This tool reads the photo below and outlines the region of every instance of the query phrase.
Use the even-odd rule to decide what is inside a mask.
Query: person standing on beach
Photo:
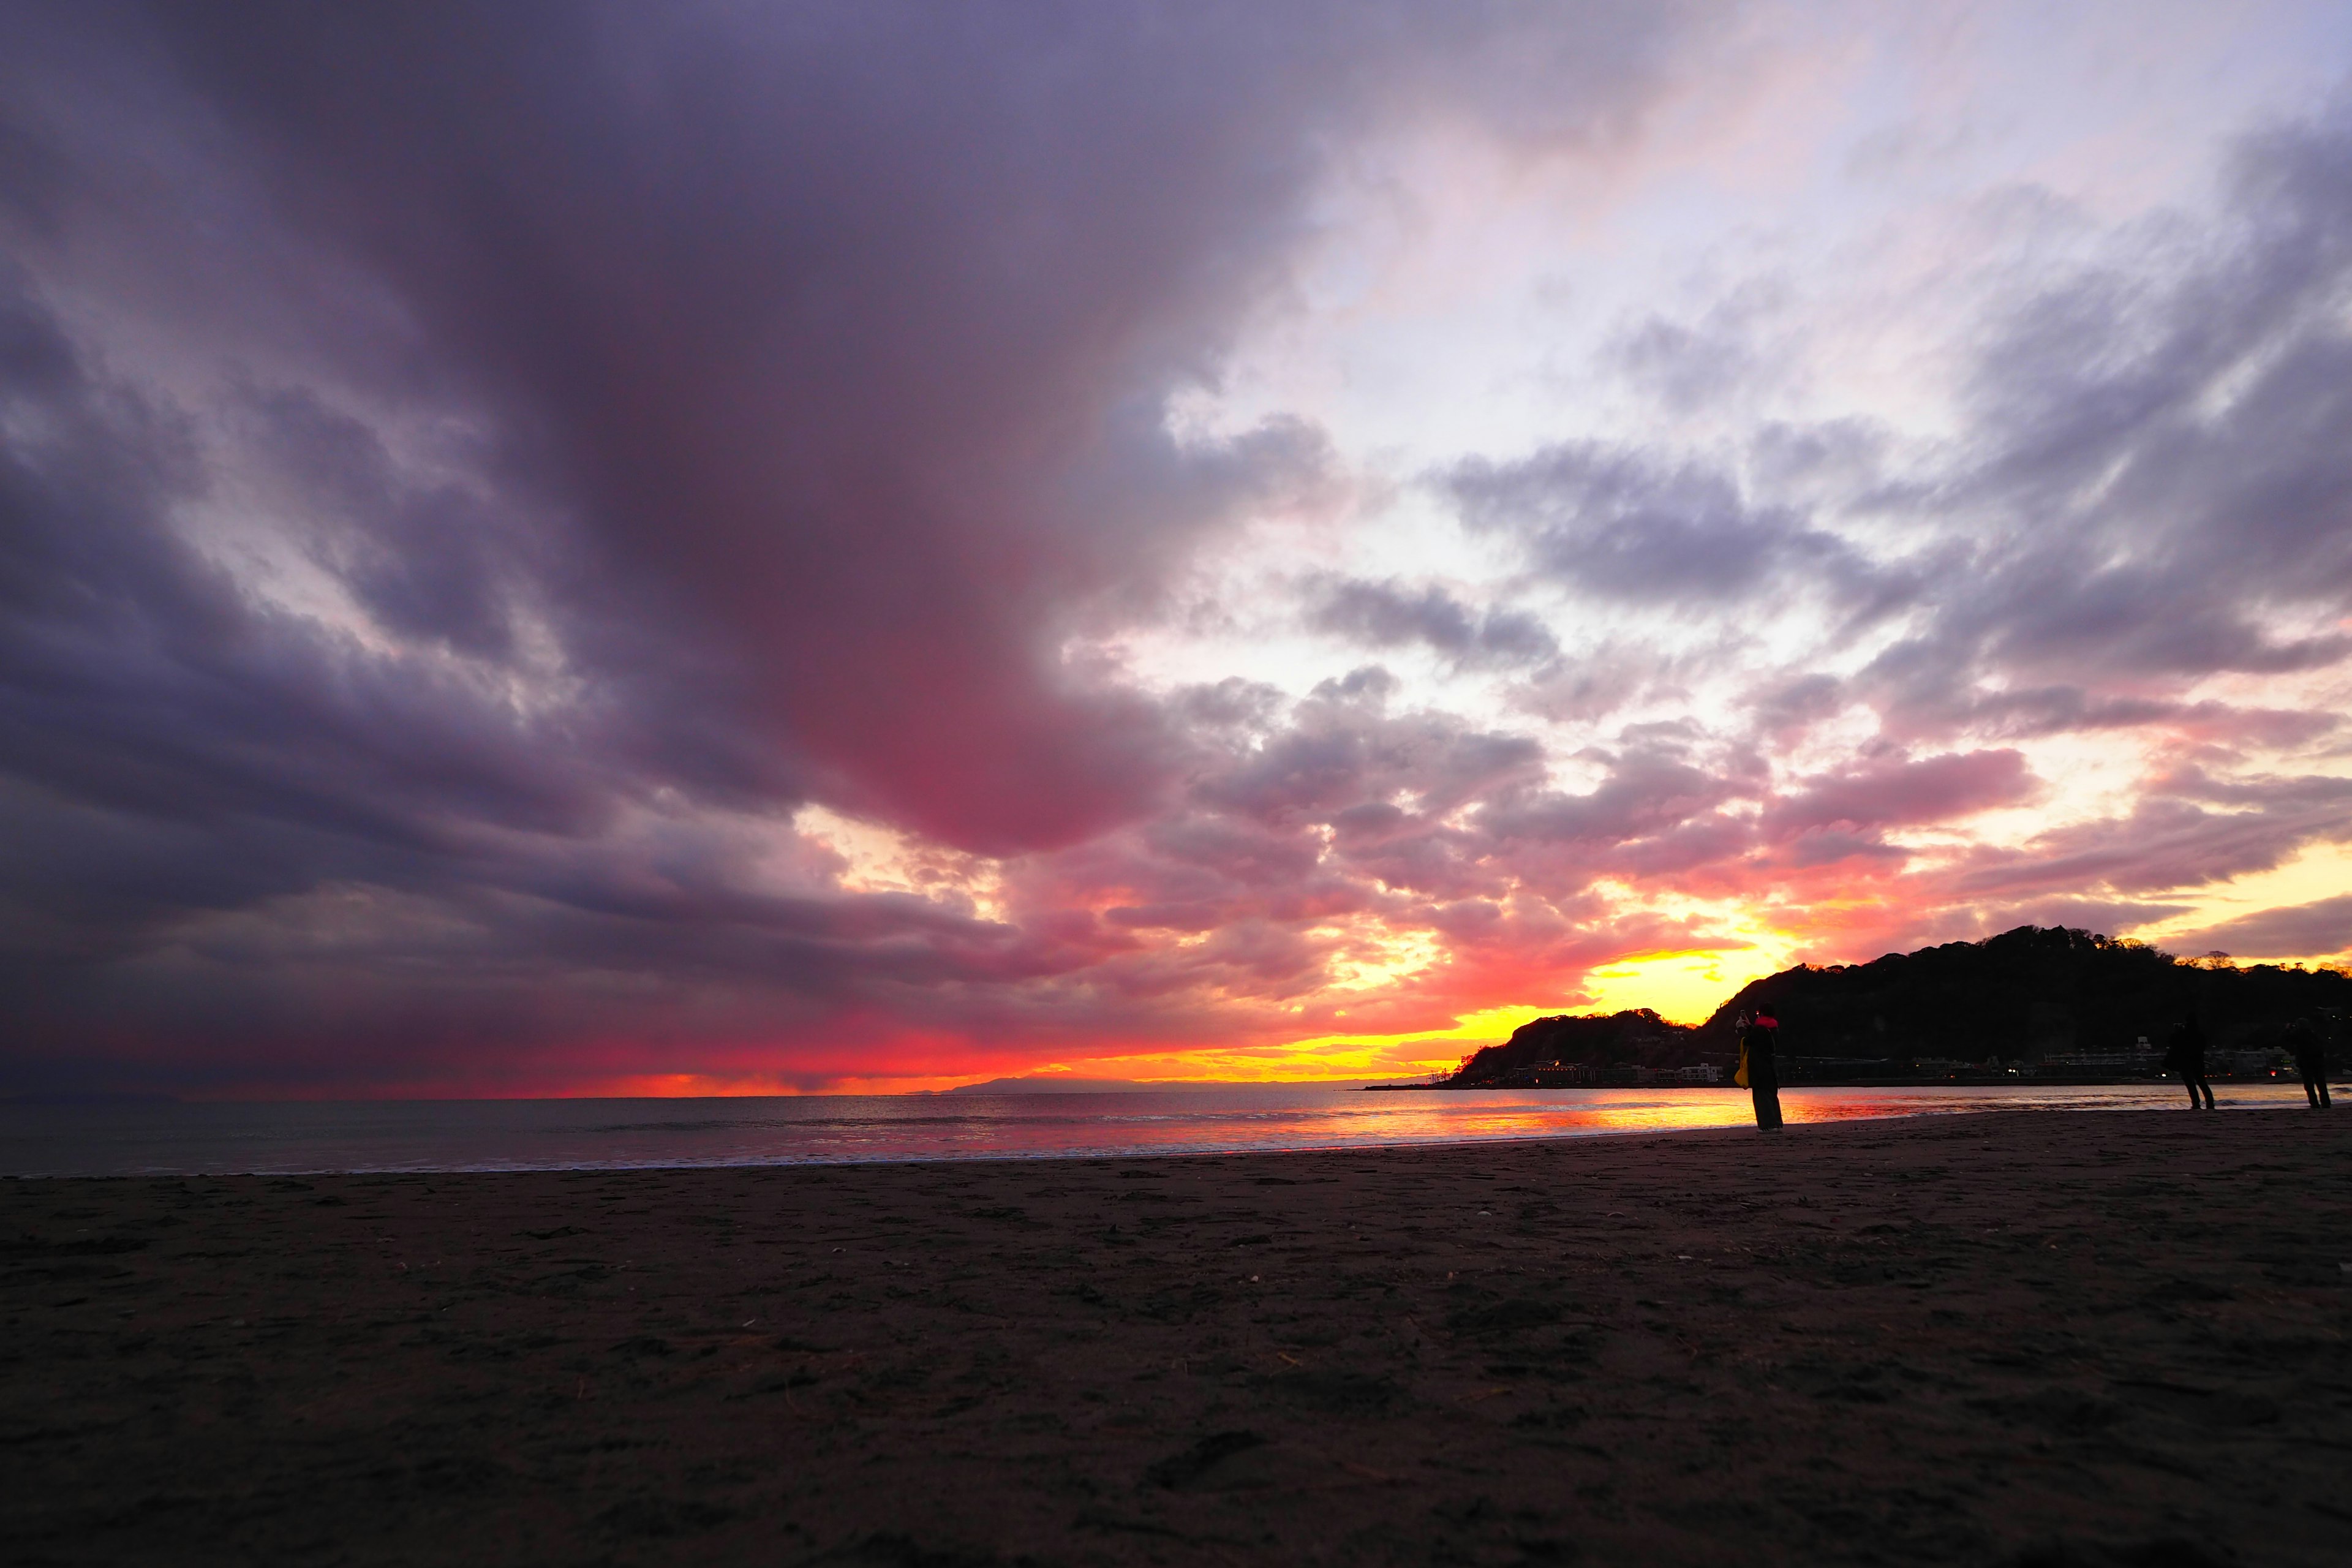
[[[1757,1125],[1760,1131],[1779,1130],[1783,1124],[1779,1098],[1775,1051],[1777,1019],[1761,1010],[1742,1033],[1741,1042]]]
[[[2326,1045],[2309,1016],[2303,1016],[2294,1020],[2286,1032],[2284,1043],[2292,1053],[2311,1109],[2329,1109],[2331,1104],[2327,1082],[2327,1067]]]
[[[2179,1072],[2189,1091],[2191,1109],[2214,1109],[2213,1094],[2205,1075],[2206,1040],[2193,1009],[2171,1034],[2165,1066]]]

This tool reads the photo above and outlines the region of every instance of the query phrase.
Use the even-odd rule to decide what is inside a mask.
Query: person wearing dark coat
[[[2311,1109],[2329,1109],[2331,1104],[2327,1082],[2327,1065],[2326,1045],[2310,1017],[2297,1017],[2286,1032],[2284,1043],[2292,1053]]]
[[[1741,1036],[1757,1126],[1761,1131],[1780,1130],[1783,1123],[1778,1095],[1779,1088],[1775,1058],[1777,1022],[1769,1014],[1759,1012]]]
[[[2212,1091],[2205,1075],[2206,1040],[2196,1016],[2193,1012],[2172,1032],[2165,1062],[2167,1068],[2179,1072],[2188,1089],[2191,1109],[2214,1109]]]

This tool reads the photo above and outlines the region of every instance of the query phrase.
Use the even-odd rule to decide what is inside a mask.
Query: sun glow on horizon
[[[2234,878],[2184,897],[2192,906],[2183,913],[2117,931],[2186,958],[2198,954],[2177,952],[2182,939],[2235,918],[2270,909],[2315,903],[2352,889],[2352,845],[2321,843],[2272,868]],[[2347,956],[2340,951],[2317,952],[2247,952],[2237,955],[2251,962],[2301,963],[2316,965],[2333,964]]]
[[[1700,1024],[1743,986],[1784,967],[1756,948],[1724,951],[1668,952],[1635,957],[1598,967],[1587,974],[1583,987],[1591,1003],[1587,1010],[1603,1014],[1647,1007],[1670,1022],[1685,1025]]]

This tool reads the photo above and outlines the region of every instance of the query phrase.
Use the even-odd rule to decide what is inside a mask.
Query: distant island
[[[2335,1047],[2352,1003],[2352,978],[2336,970],[2273,965],[2235,966],[2223,954],[2184,961],[2143,943],[2073,929],[2022,926],[1977,942],[1952,942],[1853,965],[1800,965],[1748,984],[1698,1026],[1675,1025],[1648,1009],[1535,1019],[1433,1081],[1388,1089],[1483,1089],[1725,1082],[1737,1058],[1736,1019],[1761,1008],[1779,1019],[1780,1075],[1785,1083],[1858,1086],[2034,1079],[2057,1085],[2156,1079],[2167,1036],[2193,1008],[2209,1036],[2209,1069],[2215,1078],[2269,1078],[2289,1068],[2280,1040],[2293,1019],[2310,1016]]]

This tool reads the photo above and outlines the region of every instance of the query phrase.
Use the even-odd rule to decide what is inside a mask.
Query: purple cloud
[[[2269,958],[2340,954],[2352,950],[2352,894],[2297,905],[2263,910],[2182,935],[2170,944],[2185,952],[2198,953],[2217,950],[2250,958]]]

